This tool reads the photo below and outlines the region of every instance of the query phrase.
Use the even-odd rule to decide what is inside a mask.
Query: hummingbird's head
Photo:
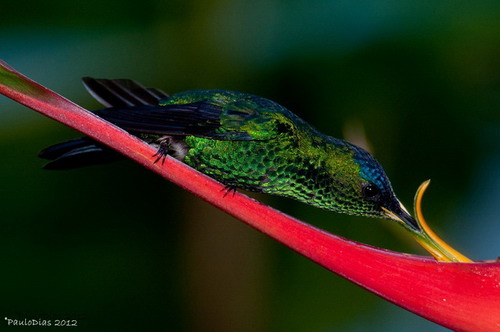
[[[349,191],[349,198],[351,211],[343,211],[350,213],[354,212],[354,214],[389,219],[397,222],[407,229],[413,232],[420,232],[421,230],[417,222],[400,202],[395,195],[390,182],[381,165],[377,162],[373,156],[361,148],[353,145],[351,147],[354,151],[353,157],[356,167],[352,168],[349,172],[354,173],[347,177],[351,179],[347,185],[344,183],[340,191]]]

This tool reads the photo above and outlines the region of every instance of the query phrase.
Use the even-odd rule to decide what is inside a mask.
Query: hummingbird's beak
[[[384,207],[382,209],[387,217],[396,221],[409,231],[418,243],[439,261],[461,261],[454,257],[454,255],[449,253],[448,246],[443,247],[434,237],[434,233],[429,234],[426,229],[421,226],[419,222],[412,217],[402,204],[398,202],[399,204],[390,210]]]
[[[397,204],[390,209],[383,207],[381,208],[384,212],[385,216],[400,223],[404,227],[408,229],[413,233],[419,233],[423,231],[417,221],[413,218],[402,204],[398,200]]]
[[[429,183],[427,180],[419,187],[415,200],[415,208],[417,219],[413,218],[400,202],[398,202],[390,209],[382,207],[385,215],[389,218],[396,221],[411,232],[416,241],[430,253],[439,261],[458,262],[470,262],[472,261],[454,249],[437,236],[430,228],[427,224],[422,214],[421,207],[421,201],[423,194]]]

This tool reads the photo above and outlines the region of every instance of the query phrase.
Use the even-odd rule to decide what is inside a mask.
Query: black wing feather
[[[117,152],[87,137],[83,137],[54,145],[42,150],[38,157],[51,160],[50,162],[44,165],[44,169],[57,170],[68,169],[106,163],[120,159],[122,156]]]
[[[206,102],[201,102],[179,105],[158,105],[160,101],[170,97],[159,89],[145,87],[135,81],[126,79],[97,79],[86,77],[82,79],[86,88],[100,103],[109,108],[95,111],[95,114],[112,123],[132,133],[142,133],[164,135],[188,135],[211,136],[220,125],[219,119],[221,108]]]
[[[169,97],[169,95],[158,89],[150,88],[146,88],[135,81],[127,79],[96,79],[88,77],[84,77],[83,80],[84,85],[91,95],[95,98],[102,104],[107,107],[129,107],[137,105],[157,105],[159,101]]]
[[[37,156],[44,159],[53,160],[66,153],[72,150],[95,144],[96,142],[86,137],[82,137],[84,138],[79,138],[60,143],[46,148],[39,153]]]
[[[216,130],[220,127],[220,120],[221,108],[206,102],[198,102],[189,104],[175,105],[153,106],[147,105],[124,108],[112,108],[96,111],[95,114],[112,123],[132,133],[145,133],[163,135],[193,135],[207,137],[217,136]]]
[[[166,99],[170,96],[161,90],[156,88],[147,88],[147,89],[149,92],[151,94],[159,101],[163,99]]]
[[[238,110],[238,103],[234,103],[230,108],[228,104],[222,105],[211,102],[209,97],[205,100],[184,104],[175,104],[165,105],[159,101],[164,101],[170,97],[159,89],[147,88],[134,81],[126,79],[94,79],[86,76],[83,80],[86,87],[96,99],[109,108],[94,112],[100,117],[134,134],[141,134],[196,136],[225,140],[246,140],[253,139],[247,132],[239,132],[237,127],[253,116],[256,110],[250,112],[246,109]],[[231,124],[228,128],[224,128],[222,117],[228,119]]]

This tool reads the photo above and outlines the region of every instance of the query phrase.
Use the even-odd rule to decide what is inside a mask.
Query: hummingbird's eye
[[[375,185],[371,183],[368,183],[363,186],[362,193],[364,197],[370,200],[377,200],[379,197],[381,192],[379,188]]]

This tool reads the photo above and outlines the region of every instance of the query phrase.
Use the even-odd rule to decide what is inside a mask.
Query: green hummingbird
[[[422,231],[419,225],[398,200],[382,167],[371,154],[359,147],[344,140],[324,135],[286,108],[268,99],[245,93],[223,90],[195,90],[169,95],[158,89],[147,88],[132,80],[120,79],[96,79],[87,77],[82,79],[86,88],[105,108],[93,113],[158,148],[155,163],[170,155],[226,185],[228,192],[237,188],[257,192],[287,197],[319,208],[346,214],[389,219],[395,221],[413,233]],[[45,149],[38,155],[51,161],[43,167],[47,169],[66,169],[108,162],[120,158],[118,153],[89,138],[85,137],[54,145]]]

